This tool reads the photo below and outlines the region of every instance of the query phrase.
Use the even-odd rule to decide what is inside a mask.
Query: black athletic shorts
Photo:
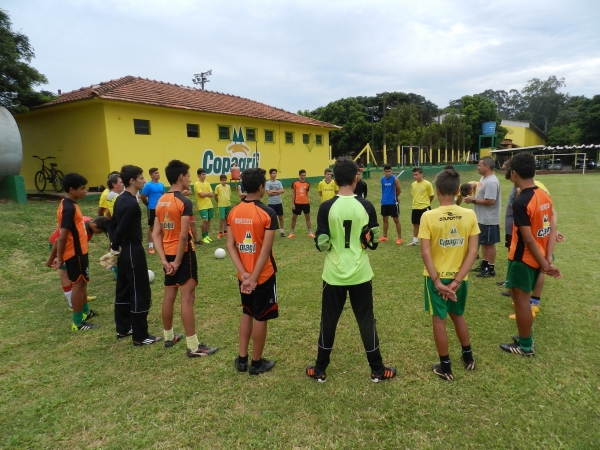
[[[510,249],[512,237],[512,234],[505,234],[505,247],[508,249]]]
[[[153,226],[155,221],[156,214],[155,209],[149,209],[149,208],[147,209],[148,213],[148,226]]]
[[[196,285],[198,284],[198,276],[197,261],[195,251],[189,251],[189,249],[184,254],[180,265],[177,271],[172,275],[165,274],[164,287],[181,287],[191,280],[193,280]],[[177,256],[174,255],[165,255],[168,262],[173,262]]]
[[[277,216],[282,216],[284,215],[283,204],[281,203],[279,204],[268,204],[267,206],[274,210]]]
[[[73,283],[77,282],[83,277],[84,281],[87,282],[89,281],[89,268],[88,253],[80,256],[75,255],[64,262],[69,280]]]
[[[399,205],[397,202],[396,204],[390,205],[381,205],[381,216],[384,217],[390,217],[395,218],[399,217]]]
[[[292,209],[292,213],[295,215],[301,215],[302,213],[306,214],[310,214],[310,204],[295,204],[296,208],[297,209]]]
[[[480,229],[479,240],[479,245],[492,245],[500,242],[500,229],[499,225],[488,225],[478,224]]]
[[[242,310],[243,314],[252,316],[256,321],[265,321],[279,317],[278,316],[277,290],[276,285],[276,274],[273,274],[268,280],[261,284],[257,285],[254,291],[250,294],[241,293]],[[238,280],[240,287],[242,283]]]
[[[421,217],[425,212],[431,210],[431,209],[432,208],[428,207],[424,209],[412,209],[412,213],[411,218],[413,226],[414,225],[420,225]]]

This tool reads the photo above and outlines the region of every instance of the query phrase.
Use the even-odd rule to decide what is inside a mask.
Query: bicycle
[[[41,160],[42,162],[42,166],[41,170],[37,171],[35,175],[35,185],[38,191],[41,193],[46,189],[46,184],[48,180],[51,184],[56,192],[61,192],[63,189],[62,181],[64,176],[63,172],[57,169],[56,170],[57,163],[50,163],[50,168],[47,167],[44,162],[47,159],[55,159],[55,157],[40,158],[40,156],[32,156]]]

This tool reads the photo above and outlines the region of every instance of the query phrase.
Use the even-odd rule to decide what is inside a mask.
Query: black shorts
[[[69,280],[73,283],[78,282],[82,277],[86,283],[89,281],[89,268],[88,253],[80,256],[75,255],[64,262]]]
[[[149,209],[149,208],[147,209],[148,213],[148,226],[153,226],[155,221],[156,213],[155,209]]]
[[[301,215],[303,212],[306,216],[306,214],[310,214],[310,204],[295,204],[296,208],[297,209],[292,209],[292,213],[295,215]]]
[[[500,229],[499,225],[488,225],[478,224],[480,229],[479,242],[480,245],[493,245],[500,242]]]
[[[188,249],[184,254],[180,265],[176,273],[172,275],[165,274],[164,287],[181,287],[191,280],[193,280],[196,285],[198,284],[198,274],[196,254]],[[177,256],[174,255],[165,255],[168,262],[173,262]]]
[[[420,225],[421,217],[425,212],[431,210],[431,209],[432,208],[428,207],[424,209],[412,209],[412,214],[411,218],[413,226],[414,225]]]
[[[278,204],[268,204],[267,206],[271,208],[275,212],[277,216],[283,216],[284,212],[282,203]]]
[[[386,217],[390,217],[395,218],[399,217],[399,205],[397,202],[396,204],[390,205],[381,205],[381,216]]]
[[[265,321],[279,317],[278,316],[277,290],[276,285],[276,274],[273,274],[268,280],[261,284],[257,285],[254,291],[250,294],[241,293],[242,310],[243,314],[249,315],[258,321]],[[238,283],[241,287],[241,282]]]
[[[505,234],[505,247],[508,249],[510,249],[512,239],[512,235],[510,234]]]

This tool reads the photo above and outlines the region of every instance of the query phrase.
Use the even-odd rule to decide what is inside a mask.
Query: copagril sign
[[[241,126],[239,132],[234,128],[233,138],[230,144],[226,147],[225,152],[229,155],[223,156],[216,155],[212,149],[206,149],[203,154],[202,161],[202,168],[207,171],[207,175],[217,175],[226,174],[230,172],[235,163],[242,171],[248,168],[255,168],[259,167],[260,161],[260,153],[256,151],[252,151],[245,143]]]

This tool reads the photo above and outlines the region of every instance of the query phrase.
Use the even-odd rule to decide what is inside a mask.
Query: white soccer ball
[[[222,248],[217,248],[214,253],[215,258],[218,259],[222,259],[226,257],[226,251]]]
[[[149,282],[152,283],[155,279],[155,275],[153,271],[152,270],[148,270]]]

